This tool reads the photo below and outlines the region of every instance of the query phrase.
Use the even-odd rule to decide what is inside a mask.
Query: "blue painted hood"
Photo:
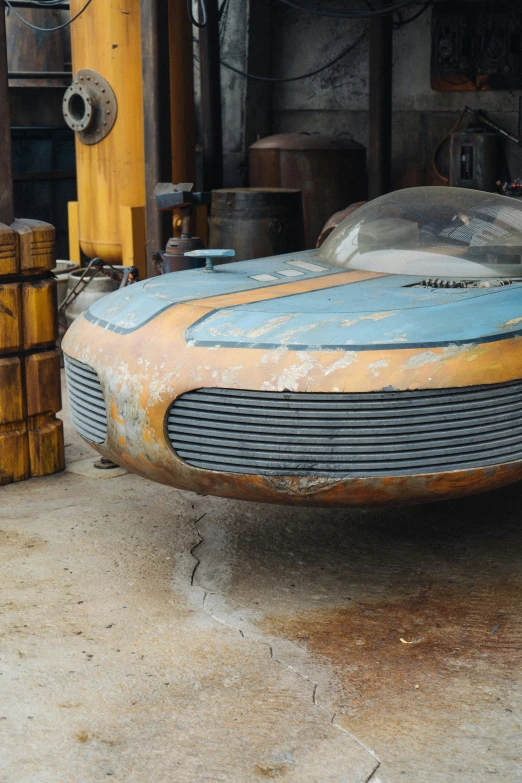
[[[211,347],[221,346],[299,350],[362,350],[471,343],[505,339],[522,333],[522,282],[496,288],[433,289],[415,286],[422,279],[410,276],[388,275],[356,282],[346,282],[347,271],[329,266],[312,252],[302,253],[223,265],[216,274],[195,270],[175,273],[152,279],[117,292],[93,304],[86,315],[93,322],[122,334],[134,331],[168,308],[184,302],[196,303],[202,307],[202,317],[187,330],[186,339],[189,344]],[[286,286],[279,297],[266,299],[266,289],[287,283],[328,276],[328,285],[321,290],[285,294]],[[206,298],[259,289],[259,299],[251,303],[207,311]]]
[[[196,345],[233,345],[238,347],[273,348],[284,346],[291,350],[368,349],[458,344],[510,337],[522,331],[522,283],[495,289],[429,289],[411,286],[417,281],[412,277],[388,276],[329,289],[215,311],[204,317],[187,331],[187,339]]]

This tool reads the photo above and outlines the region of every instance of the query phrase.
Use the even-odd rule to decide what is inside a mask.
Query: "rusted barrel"
[[[259,258],[304,249],[304,240],[301,193],[299,190],[278,188],[240,188],[216,190],[212,192],[212,201],[210,225],[210,248],[234,248],[236,261]]]
[[[249,150],[250,185],[255,186],[297,188],[302,191],[306,248],[314,248],[321,229],[327,219],[335,212],[345,208],[353,202],[366,199],[366,153],[364,147],[347,136],[332,136],[302,133],[286,133],[264,138],[254,143]]]

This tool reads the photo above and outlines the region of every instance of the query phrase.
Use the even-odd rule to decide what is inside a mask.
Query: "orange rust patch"
[[[119,410],[118,406],[115,401],[115,400],[114,396],[111,400],[110,404],[111,414],[112,419],[116,421],[120,424],[123,425],[125,424],[124,420],[120,417],[118,412]]]

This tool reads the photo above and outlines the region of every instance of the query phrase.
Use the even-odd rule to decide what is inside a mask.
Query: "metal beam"
[[[370,21],[369,84],[369,138],[368,161],[368,182],[369,198],[372,199],[389,192],[391,188],[392,126],[392,42],[393,36],[392,15],[373,17]]]
[[[160,182],[171,181],[172,171],[170,117],[169,42],[168,0],[140,0],[142,61],[145,168],[146,203],[145,208],[147,276],[154,276],[154,264],[152,254],[163,249],[170,235],[171,223],[170,216],[157,210],[154,193],[156,185]]]
[[[223,150],[221,104],[220,52],[218,0],[207,0],[206,4],[207,12],[207,24],[199,30],[200,82],[201,86],[201,134],[203,165],[203,190],[217,189],[223,187]]]
[[[11,132],[10,122],[8,76],[6,31],[5,22],[5,9],[3,0],[0,0],[0,128],[0,222],[9,225],[14,221],[12,170]]]

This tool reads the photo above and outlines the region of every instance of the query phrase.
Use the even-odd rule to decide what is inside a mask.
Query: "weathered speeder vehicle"
[[[72,418],[78,432],[104,456],[149,479],[189,490],[255,501],[315,505],[385,504],[428,501],[488,490],[522,478],[522,203],[496,195],[468,190],[432,187],[401,190],[368,203],[342,222],[318,251],[304,252],[170,274],[144,281],[101,299],[73,324],[63,341]]]

